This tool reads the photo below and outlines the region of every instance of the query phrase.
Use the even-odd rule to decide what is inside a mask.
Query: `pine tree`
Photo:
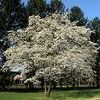
[[[94,31],[91,35],[91,41],[97,43],[97,47],[99,48],[98,51],[98,56],[96,60],[96,62],[97,60],[95,69],[96,71],[96,76],[97,82],[96,80],[97,84],[97,87],[100,87],[100,77],[99,79],[100,75],[100,18],[96,17],[92,19],[87,25],[87,28],[88,26],[91,30],[95,30]]]
[[[27,5],[27,11],[29,16],[32,15],[40,15],[41,17],[45,17],[47,8],[47,5],[45,0],[29,0],[28,4]]]
[[[21,4],[21,0],[3,0],[3,4],[2,2],[4,12],[8,15],[8,23],[9,21],[8,25],[8,29],[16,29],[25,27],[27,23],[27,14],[26,14],[24,6]]]
[[[87,28],[88,26],[91,30],[95,30],[95,33],[92,34],[91,39],[93,42],[97,42],[100,41],[100,19],[97,17],[96,17],[90,21],[87,25]]]
[[[51,11],[52,13],[56,11],[59,12],[63,12],[65,8],[65,7],[61,0],[51,0],[51,5],[50,3],[51,9]]]
[[[87,20],[84,15],[84,12],[81,10],[82,9],[77,6],[75,6],[70,9],[69,18],[71,21],[71,22],[76,21],[78,21],[77,25],[79,26],[83,26],[86,25],[87,21]]]

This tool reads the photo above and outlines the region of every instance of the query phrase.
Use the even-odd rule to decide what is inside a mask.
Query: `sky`
[[[78,6],[82,9],[85,14],[86,17],[90,19],[91,19],[97,16],[98,17],[100,18],[100,0],[62,0],[62,1],[65,5],[66,9],[69,8],[73,7],[74,6]],[[29,0],[24,0],[22,1],[26,2]],[[45,0],[48,2],[50,2],[50,0]]]

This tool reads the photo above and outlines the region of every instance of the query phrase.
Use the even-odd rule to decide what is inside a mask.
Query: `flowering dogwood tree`
[[[64,80],[68,79],[73,82],[77,82],[78,83],[83,80],[86,82],[91,82],[95,74],[96,73],[92,70],[95,64],[95,62],[97,51],[94,45],[90,40],[91,31],[83,26],[81,27],[76,26],[76,22],[72,23],[68,20],[67,14],[66,13],[62,15],[58,14],[54,14],[51,16],[46,16],[48,17],[42,19],[38,16],[30,16],[29,19],[29,25],[26,29],[20,30],[16,32],[9,32],[7,38],[15,44],[11,46],[11,47],[4,52],[5,57],[6,55],[7,61],[3,67],[4,69],[9,68],[10,70],[14,70],[22,68],[20,71],[25,71],[34,70],[36,79],[38,79],[43,78],[45,86],[45,91],[46,95],[50,95],[50,91],[53,82],[59,83],[59,80],[63,78]]]

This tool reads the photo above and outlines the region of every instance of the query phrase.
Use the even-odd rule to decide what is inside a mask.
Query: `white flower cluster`
[[[30,82],[33,86],[36,85],[34,86],[39,85],[40,85],[40,81],[37,80],[35,76],[31,77],[33,78],[29,78],[24,81],[24,84],[30,84]]]
[[[17,64],[23,65],[25,69],[34,69],[36,72],[36,76],[40,77],[40,76],[47,80],[55,80],[59,79],[61,75],[71,78],[74,76],[78,81],[79,77],[80,79],[84,78],[88,79],[92,77],[93,77],[94,73],[93,68],[95,64],[95,62],[97,51],[94,45],[90,40],[91,31],[83,26],[84,27],[79,27],[74,24],[76,23],[71,23],[68,19],[66,14],[62,15],[58,14],[54,14],[52,15],[42,19],[38,16],[30,16],[29,19],[29,24],[27,28],[20,31],[14,32],[9,32],[7,38],[11,41],[12,41],[17,44],[16,45],[6,50],[4,53],[7,59],[7,61],[4,66],[11,69],[12,68]],[[18,67],[20,66],[15,66]]]

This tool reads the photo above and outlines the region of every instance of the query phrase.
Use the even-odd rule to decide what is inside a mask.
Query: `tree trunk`
[[[73,80],[72,87],[75,88],[75,78],[73,76]]]
[[[96,80],[97,88],[99,88],[100,86],[99,81],[99,77],[97,75]]]
[[[65,81],[66,85],[66,88],[70,87],[69,86],[69,80],[66,76],[66,83]]]
[[[50,97],[52,84],[50,81],[48,85],[46,81],[45,83],[45,95],[46,97]]]
[[[62,80],[60,80],[59,85],[61,89],[62,87]]]
[[[98,89],[100,87],[99,78],[99,72],[100,74],[99,70],[100,70],[98,67],[97,65],[96,74],[96,84]]]
[[[45,97],[47,94],[47,83],[46,81],[44,85],[45,91]]]
[[[56,82],[53,82],[52,86],[53,84],[53,89],[56,89],[56,84],[57,86]]]

